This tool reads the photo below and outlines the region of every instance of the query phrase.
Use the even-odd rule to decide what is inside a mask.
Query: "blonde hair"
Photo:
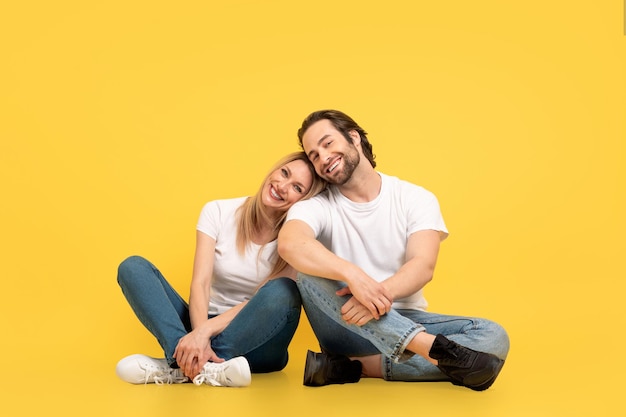
[[[262,194],[265,183],[272,173],[278,169],[291,162],[300,160],[305,162],[311,173],[313,178],[312,185],[301,199],[307,199],[312,197],[324,190],[326,186],[326,182],[317,175],[313,166],[304,152],[295,152],[287,155],[277,161],[267,174],[261,184],[260,188],[254,196],[248,197],[242,205],[237,211],[238,218],[237,237],[236,242],[239,253],[244,254],[247,246],[252,240],[254,233],[260,229],[262,224],[269,224],[273,221],[268,214],[267,209],[262,202]],[[269,277],[274,276],[287,266],[287,262],[282,259],[277,253],[274,253],[275,261]],[[272,235],[269,241],[276,239],[279,231],[283,224],[287,214],[286,210],[275,222]],[[259,257],[262,252],[263,246],[259,252]]]

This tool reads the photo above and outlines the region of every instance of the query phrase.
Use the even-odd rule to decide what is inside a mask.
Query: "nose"
[[[287,181],[281,181],[276,184],[276,187],[281,194],[285,194],[287,186]]]
[[[319,160],[321,163],[325,163],[330,159],[331,155],[327,150],[323,149],[322,149],[318,151],[319,153]]]

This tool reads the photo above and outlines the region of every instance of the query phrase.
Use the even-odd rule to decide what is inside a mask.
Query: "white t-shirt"
[[[421,187],[399,179],[379,173],[382,179],[380,194],[372,201],[365,203],[356,203],[343,196],[336,187],[331,186],[328,191],[305,201],[298,202],[289,210],[286,221],[296,219],[304,221],[312,228],[317,239],[334,254],[355,264],[380,283],[393,275],[405,262],[406,246],[410,235],[421,230],[435,230],[440,232],[442,241],[448,234],[437,199],[434,194]],[[395,300],[393,307],[398,308],[424,310],[428,306],[421,290],[407,297]]]
[[[236,211],[243,204],[247,197],[213,201],[206,203],[201,212],[196,229],[216,240],[214,264],[210,295],[209,314],[220,314],[232,307],[252,297],[260,283],[267,278],[275,261],[277,242],[273,241],[265,245],[259,257],[259,251],[262,246],[252,243],[247,246],[245,256],[240,255],[236,247],[237,227],[237,220]]]

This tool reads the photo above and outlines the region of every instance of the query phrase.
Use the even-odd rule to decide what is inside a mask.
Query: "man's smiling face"
[[[302,145],[305,152],[315,168],[318,175],[330,183],[338,185],[342,185],[349,181],[353,173],[360,161],[360,154],[355,144],[348,142],[341,132],[336,129],[329,120],[323,119],[309,126],[302,138]],[[357,136],[352,139],[359,139],[358,133],[354,132]]]

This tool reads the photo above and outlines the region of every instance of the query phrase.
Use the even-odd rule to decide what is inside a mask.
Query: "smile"
[[[283,199],[276,191],[273,186],[270,186],[270,193],[271,197],[277,200],[282,201],[283,201]]]
[[[335,169],[340,164],[341,160],[341,158],[339,158],[327,169],[327,173],[332,173]]]

